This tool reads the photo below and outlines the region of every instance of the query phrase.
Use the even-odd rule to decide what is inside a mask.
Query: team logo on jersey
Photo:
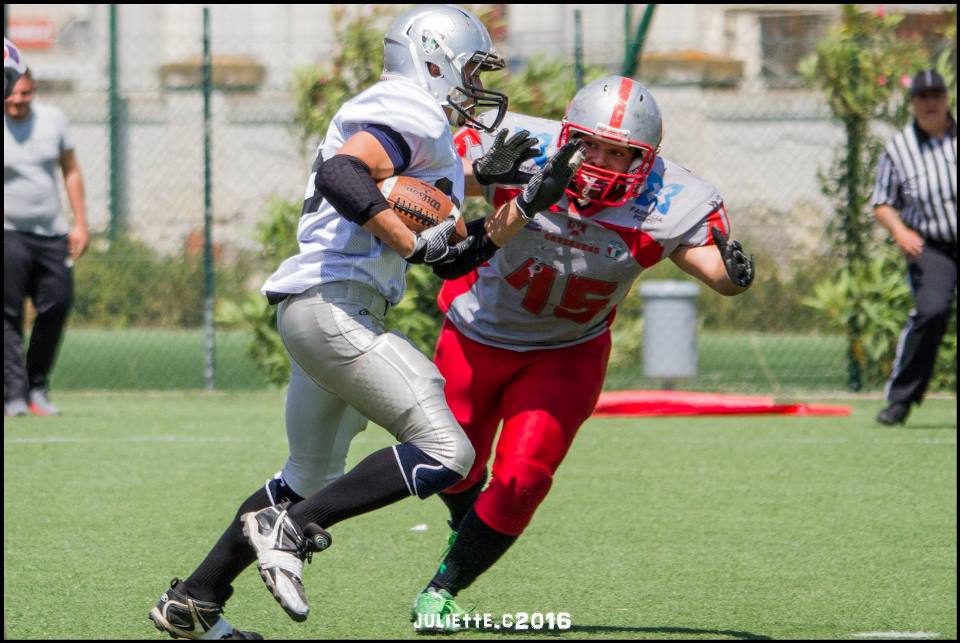
[[[625,245],[617,241],[614,241],[607,245],[605,256],[612,259],[618,259],[628,251]]]
[[[572,237],[577,237],[584,233],[586,233],[587,229],[587,224],[579,221],[568,219],[567,222],[567,233]]]
[[[463,127],[454,137],[454,142],[458,155],[469,160],[474,160],[482,156],[484,151],[482,141],[479,134],[474,129]]]
[[[667,214],[671,206],[671,201],[685,189],[683,185],[677,183],[664,185],[663,176],[655,172],[651,172],[648,179],[645,190],[633,203],[642,207],[655,206],[656,210],[663,214]]]

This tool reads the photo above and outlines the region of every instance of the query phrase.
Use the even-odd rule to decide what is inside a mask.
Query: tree
[[[866,308],[876,309],[877,303],[866,298],[873,284],[884,282],[883,270],[891,270],[894,263],[869,256],[867,245],[875,225],[868,199],[872,190],[876,166],[884,143],[871,130],[871,124],[879,122],[903,126],[909,116],[909,100],[905,82],[918,70],[929,66],[931,57],[916,43],[899,39],[894,31],[904,16],[881,12],[863,12],[855,5],[845,5],[841,21],[817,47],[815,54],[801,64],[801,72],[812,86],[823,91],[833,115],[845,128],[846,142],[836,152],[829,172],[818,172],[823,193],[835,202],[838,216],[828,228],[828,242],[845,261],[840,273],[831,279],[832,284],[847,284],[840,294],[833,288],[820,288],[817,292],[845,300],[842,306],[814,300],[810,303],[823,311],[832,311],[845,317],[842,321],[848,335],[849,389],[860,390],[864,373],[882,372],[870,362],[885,352],[877,348],[877,336],[881,336],[891,355],[897,339],[882,329],[863,327],[880,316],[862,314]],[[887,318],[896,318],[900,298],[892,296],[887,299]],[[870,284],[863,283],[867,276],[876,277]],[[871,346],[866,348],[865,338],[869,338]]]

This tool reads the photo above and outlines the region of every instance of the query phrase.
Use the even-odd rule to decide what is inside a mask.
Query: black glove
[[[578,139],[569,142],[559,149],[540,171],[527,183],[521,194],[516,197],[516,204],[522,216],[528,220],[532,219],[537,213],[547,209],[558,201],[562,197],[567,186],[583,162],[582,141]]]
[[[488,235],[485,228],[485,218],[469,221],[466,225],[469,239],[477,239],[467,250],[451,261],[447,261],[433,266],[433,272],[442,279],[447,280],[458,278],[471,272],[477,267],[492,258],[499,248]]]
[[[530,132],[522,129],[507,140],[508,129],[504,128],[499,131],[491,148],[481,157],[473,162],[474,177],[482,185],[496,184],[515,185],[525,184],[532,178],[533,174],[520,171],[518,167],[526,161],[539,155],[539,143],[538,139],[530,137]]]
[[[454,260],[468,249],[475,241],[474,237],[467,237],[464,241],[452,246],[447,241],[455,229],[458,215],[450,215],[444,222],[415,234],[415,245],[413,251],[404,259],[413,265],[422,263],[432,265],[446,263]]]
[[[749,261],[744,254],[740,242],[735,240],[728,244],[726,236],[720,228],[712,226],[711,233],[713,240],[720,252],[726,268],[728,276],[733,283],[740,287],[746,288],[752,283],[754,276],[754,258],[752,254]]]

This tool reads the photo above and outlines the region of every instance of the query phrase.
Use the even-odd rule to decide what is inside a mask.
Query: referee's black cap
[[[927,91],[939,91],[946,92],[946,85],[942,76],[933,69],[928,69],[919,72],[913,77],[910,92],[911,96],[916,96]]]

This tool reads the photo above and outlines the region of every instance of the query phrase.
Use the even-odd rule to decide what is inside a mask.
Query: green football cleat
[[[411,615],[410,619],[414,624],[414,628],[417,633],[442,633],[447,634],[459,632],[462,628],[452,622],[451,616],[463,616],[468,613],[457,604],[450,593],[442,588],[438,590],[432,587],[417,596],[411,608]]]

